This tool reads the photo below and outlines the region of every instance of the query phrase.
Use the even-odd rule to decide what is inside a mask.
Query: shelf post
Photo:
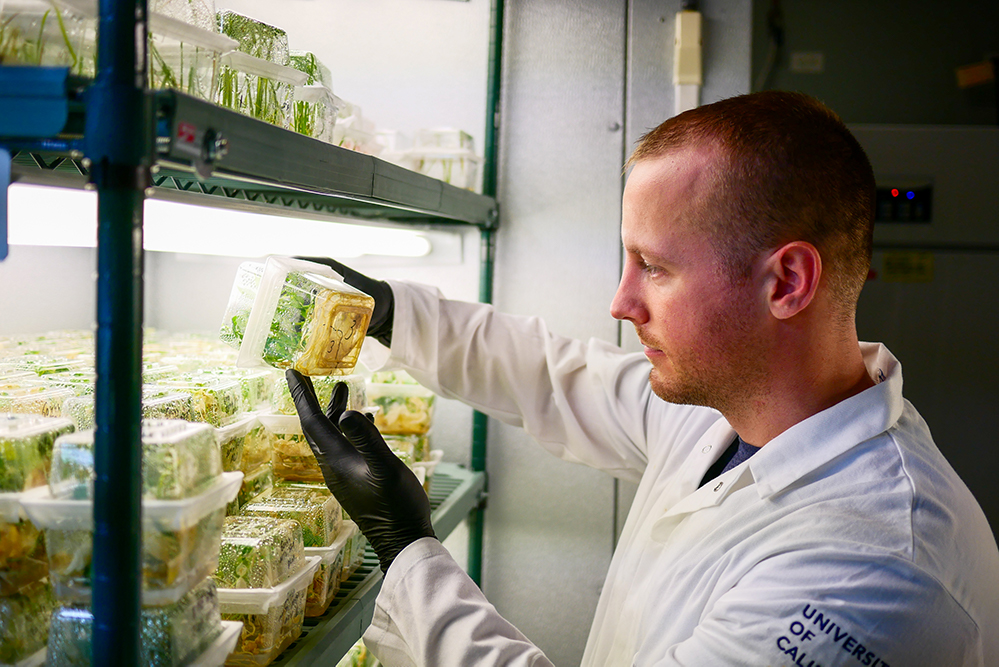
[[[95,460],[92,607],[93,614],[92,665],[131,667],[140,663],[141,561],[141,376],[143,289],[142,227],[144,191],[149,184],[152,135],[145,90],[147,0],[100,0],[97,74],[86,101],[86,155],[92,164],[91,177],[98,194],[97,297],[95,430]]]
[[[483,194],[495,198],[497,194],[500,111],[500,97],[502,78],[502,43],[504,19],[504,0],[492,0],[491,6],[489,59],[487,89],[487,118],[485,136],[483,175]],[[481,587],[482,577],[482,560],[484,541],[484,506],[480,503],[469,515],[468,573],[474,582]],[[481,239],[480,302],[491,303],[493,296],[493,271],[495,256],[495,231],[497,220],[491,220],[489,224],[480,228]],[[473,414],[471,465],[472,471],[486,471],[488,427],[488,417],[476,410]]]

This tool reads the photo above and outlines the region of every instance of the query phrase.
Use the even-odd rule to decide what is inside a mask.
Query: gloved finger
[[[392,460],[401,462],[392,452],[375,425],[362,413],[355,411],[347,411],[340,418],[338,426],[344,436],[357,450],[363,454],[369,463],[373,460]]]
[[[342,414],[346,410],[349,398],[349,390],[348,385],[344,382],[337,382],[334,387],[329,403],[325,411],[326,415],[333,424],[337,424]]]
[[[306,414],[313,414],[321,412],[316,394],[310,378],[293,369],[287,369],[285,375],[289,387],[289,391],[300,417],[304,416],[303,412]]]

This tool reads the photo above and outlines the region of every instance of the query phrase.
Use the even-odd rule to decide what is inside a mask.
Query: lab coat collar
[[[901,365],[882,344],[860,343],[865,365],[876,385],[837,404],[793,426],[768,443],[748,462],[761,498],[767,498],[785,489],[799,479],[855,446],[888,430],[899,420],[903,409]]]

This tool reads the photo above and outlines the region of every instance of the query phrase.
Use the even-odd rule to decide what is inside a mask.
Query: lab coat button
[[[706,454],[710,452],[712,448],[712,446],[711,445],[707,445],[702,449],[702,453]]]
[[[713,491],[715,492],[719,491],[722,487],[723,486],[723,482],[718,482],[718,484],[714,487]]]

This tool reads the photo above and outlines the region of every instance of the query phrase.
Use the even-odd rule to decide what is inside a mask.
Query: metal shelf
[[[382,575],[377,559],[369,547],[361,566],[341,587],[326,613],[322,617],[306,618],[302,634],[272,665],[284,667],[303,667],[314,665],[328,667],[337,663],[363,633],[373,618],[375,599],[381,587]],[[475,508],[479,506],[485,488],[485,474],[468,470],[452,463],[440,463],[432,479],[429,493],[433,512],[432,517],[435,531],[442,540]]]
[[[498,217],[495,200],[373,157],[338,147],[280,128],[173,90],[146,91],[154,126],[149,132],[155,144],[151,194],[211,206],[232,206],[264,212],[299,213],[397,224],[464,224],[495,230]],[[0,120],[0,145],[6,145],[12,156],[12,180],[63,187],[84,187],[90,178],[90,166],[83,153],[86,142],[80,133],[85,124],[83,105],[79,103],[85,82],[64,77],[62,98],[52,93],[59,69],[0,67],[0,81],[6,88],[0,110],[36,103],[41,85],[49,91],[43,102],[54,109],[44,114],[46,130],[62,125],[57,134],[35,140],[3,139],[5,123]]]

